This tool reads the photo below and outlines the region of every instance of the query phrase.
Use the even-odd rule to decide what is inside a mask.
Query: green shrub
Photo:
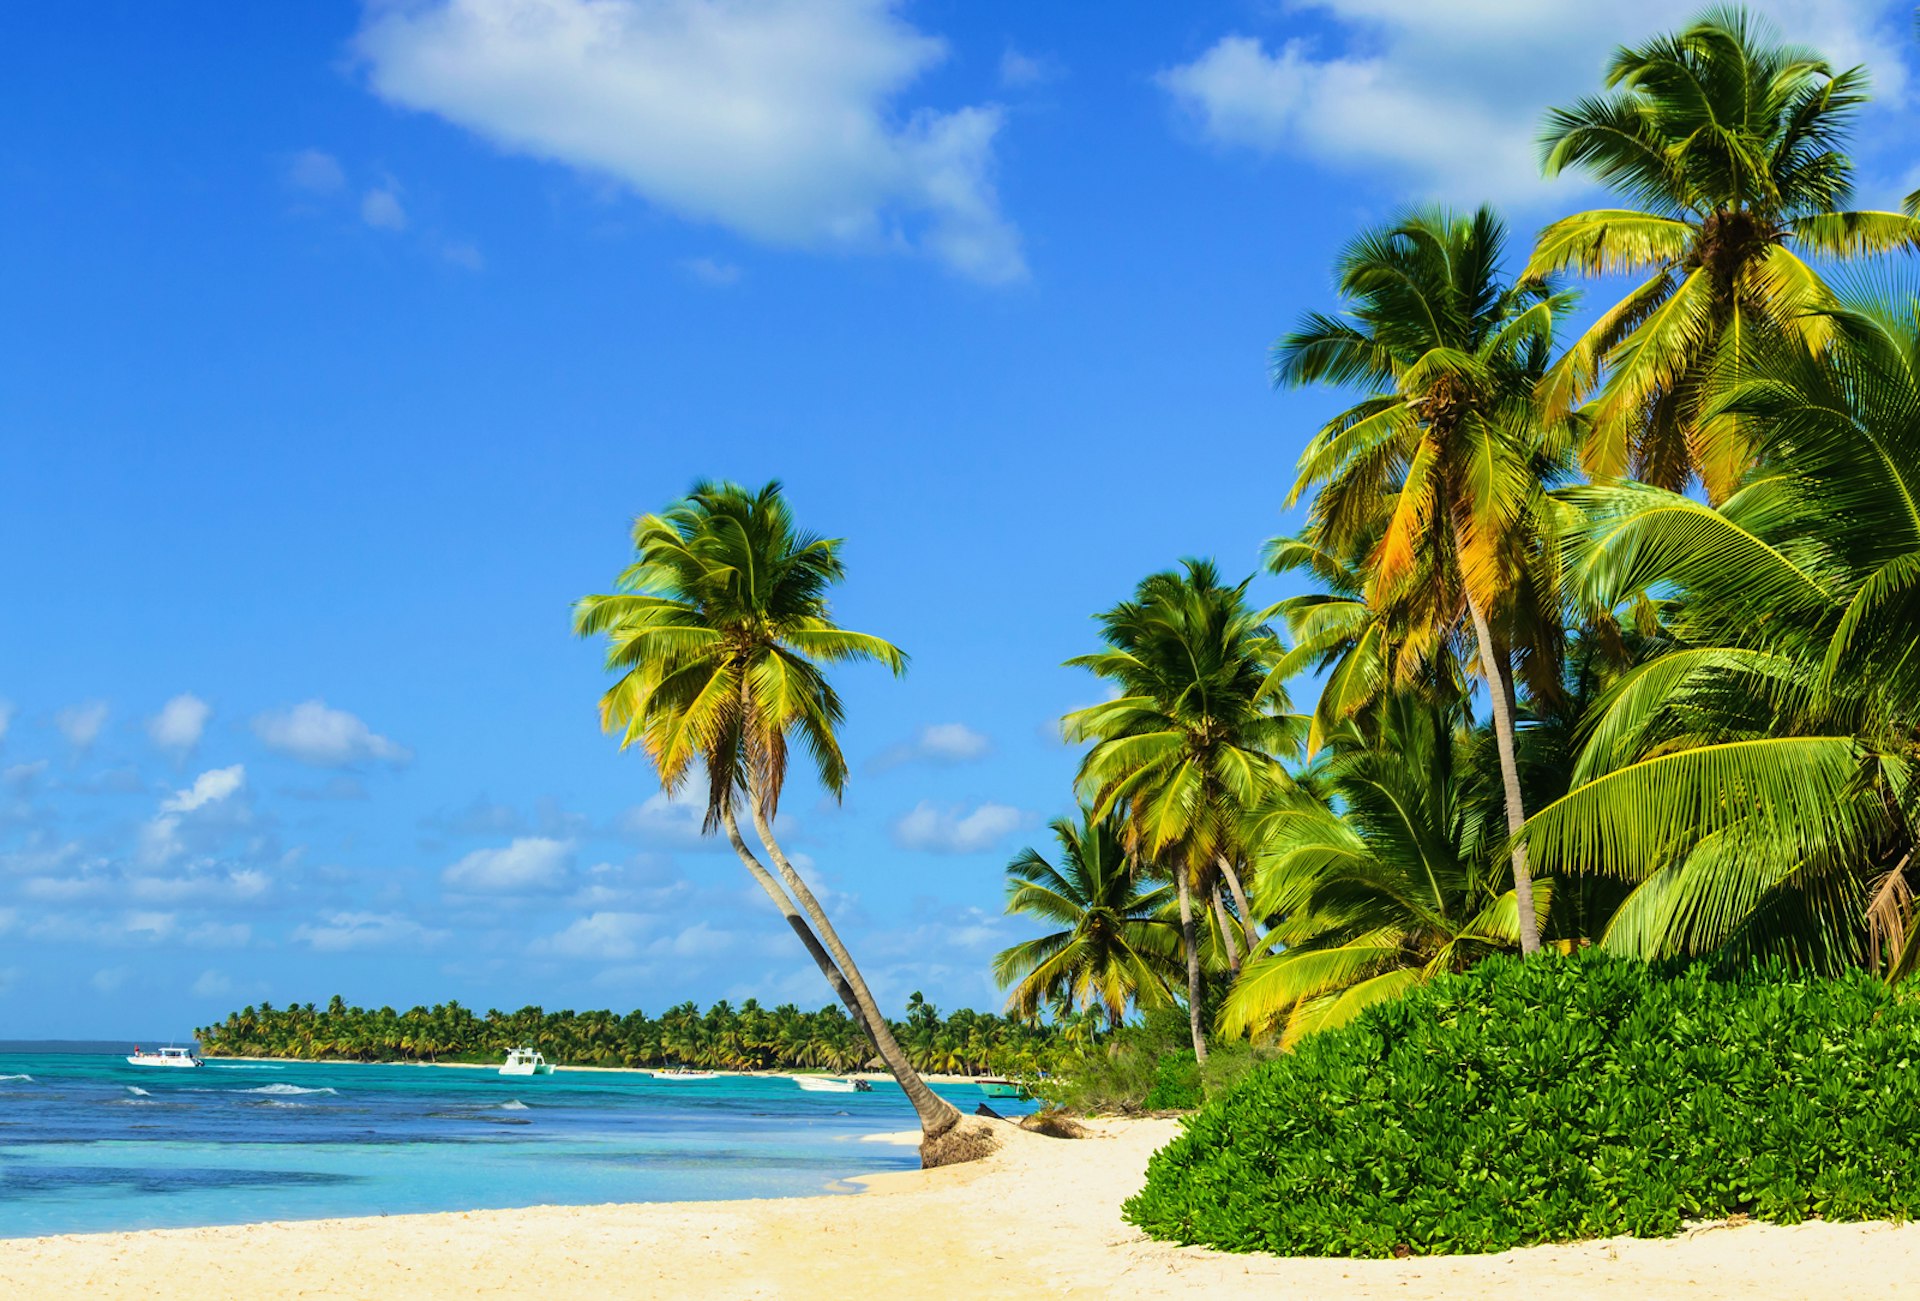
[[[1196,1067],[1185,1008],[1167,1008],[1148,1012],[1140,1023],[1126,1027],[1096,1047],[1052,1059],[1047,1077],[1029,1080],[1029,1088],[1047,1104],[1081,1115],[1190,1110],[1237,1081],[1271,1053],[1254,1049],[1244,1041],[1211,1044],[1206,1067]]]
[[[1154,1085],[1141,1104],[1147,1110],[1189,1110],[1199,1107],[1203,1100],[1200,1069],[1195,1053],[1191,1048],[1163,1053],[1155,1064]]]
[[[1209,1103],[1151,1163],[1145,1188],[1125,1205],[1126,1217],[1156,1237],[1238,1251],[1360,1256],[1495,1251],[1526,1244],[1619,1235],[1665,1236],[1687,1221],[1745,1214],[1768,1221],[1906,1219],[1920,1201],[1920,987],[1890,988],[1863,972],[1831,980],[1770,970],[1719,980],[1702,968],[1664,972],[1592,952],[1571,958],[1494,959],[1370,1010],[1351,1026],[1313,1036]]]

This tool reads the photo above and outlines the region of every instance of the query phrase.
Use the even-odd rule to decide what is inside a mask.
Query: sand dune
[[[1920,1266],[1920,1225],[1711,1226],[1668,1241],[1614,1240],[1477,1257],[1361,1262],[1240,1257],[1149,1242],[1119,1219],[1118,1204],[1139,1185],[1149,1152],[1174,1134],[1172,1121],[1104,1123],[1095,1138],[1067,1143],[1015,1131],[995,1158],[972,1166],[874,1177],[861,1195],[782,1200],[528,1209],[0,1241],[0,1285],[9,1297],[149,1297],[157,1286],[200,1298],[364,1297],[447,1298],[543,1292],[550,1296],[832,1299],[890,1293],[895,1296],[1386,1298],[1460,1301],[1496,1293],[1574,1298],[1891,1298],[1905,1293]]]

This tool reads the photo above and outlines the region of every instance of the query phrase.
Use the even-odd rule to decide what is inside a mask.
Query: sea
[[[0,1044],[0,1237],[530,1206],[797,1196],[857,1192],[852,1175],[917,1168],[917,1148],[870,1138],[918,1128],[912,1109],[897,1084],[877,1080],[871,1093],[809,1093],[785,1076],[665,1081],[643,1072],[558,1071],[551,1076],[501,1077],[495,1070],[440,1066],[211,1061],[197,1069],[135,1067],[124,1060],[132,1044]],[[966,1113],[987,1101],[983,1089],[969,1084],[934,1086]],[[1029,1111],[1033,1104],[995,1097],[988,1105],[1005,1116]]]

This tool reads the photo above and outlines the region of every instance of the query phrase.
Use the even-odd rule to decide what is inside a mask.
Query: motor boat
[[[792,1077],[797,1085],[804,1091],[844,1093],[861,1092],[872,1092],[872,1086],[869,1081],[862,1079],[839,1079],[830,1077],[806,1075],[797,1075]]]
[[[673,1068],[653,1071],[649,1073],[653,1079],[658,1080],[678,1082],[717,1079],[717,1072],[687,1068]]]
[[[1003,1077],[978,1077],[972,1082],[989,1097],[1025,1099],[1030,1096],[1023,1086],[1017,1082]]]
[[[142,1050],[136,1045],[133,1053],[124,1059],[131,1065],[146,1067],[197,1068],[203,1065],[202,1061],[190,1048],[172,1047],[150,1050]]]
[[[555,1068],[546,1061],[541,1053],[530,1047],[511,1049],[498,1073],[503,1076],[518,1076],[551,1075]]]

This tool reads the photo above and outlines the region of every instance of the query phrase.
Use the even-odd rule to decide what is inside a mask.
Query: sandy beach
[[[1703,1226],[1670,1241],[1613,1240],[1476,1257],[1396,1261],[1292,1260],[1235,1256],[1150,1242],[1119,1219],[1119,1203],[1139,1185],[1148,1155],[1177,1131],[1173,1121],[1101,1122],[1094,1138],[1063,1142],[1012,1130],[1001,1153],[971,1166],[871,1177],[859,1195],[758,1201],[539,1208],[0,1241],[0,1283],[11,1297],[150,1296],[156,1279],[174,1280],[201,1298],[362,1297],[448,1298],[544,1292],[556,1296],[842,1299],[850,1295],[951,1296],[992,1291],[1005,1296],[1386,1297],[1453,1301],[1513,1289],[1557,1298],[1893,1298],[1920,1267],[1920,1225]]]

